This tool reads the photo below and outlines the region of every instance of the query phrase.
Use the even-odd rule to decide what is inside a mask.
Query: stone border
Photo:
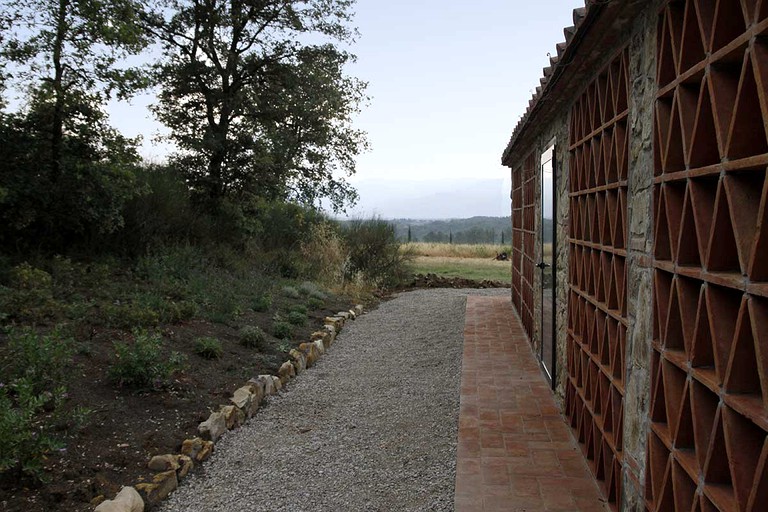
[[[113,500],[102,501],[93,512],[143,512],[146,504],[154,508],[178,487],[180,481],[187,476],[196,464],[200,464],[209,458],[218,439],[227,431],[236,429],[254,416],[265,398],[279,392],[292,379],[315,364],[331,346],[347,320],[354,320],[363,313],[363,305],[356,305],[353,309],[325,318],[323,328],[313,333],[309,342],[302,343],[289,353],[290,358],[281,365],[276,376],[266,374],[253,378],[235,391],[227,404],[222,406],[198,426],[199,437],[184,440],[179,454],[155,455],[148,463],[148,468],[156,472],[149,482],[143,481],[133,486],[124,486]]]

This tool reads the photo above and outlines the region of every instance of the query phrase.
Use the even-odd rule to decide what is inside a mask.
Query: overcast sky
[[[520,116],[524,111],[557,42],[564,40],[563,28],[572,24],[572,9],[584,4],[576,0],[357,0],[356,23],[361,35],[353,50],[359,61],[350,68],[350,73],[369,83],[371,102],[356,120],[357,127],[368,132],[372,150],[358,159],[357,174],[352,180],[360,190],[360,203],[351,213],[358,215],[378,214],[384,217],[435,218],[509,214],[509,171],[500,165],[500,156]],[[152,144],[152,135],[162,129],[144,108],[153,98],[145,96],[134,99],[131,105],[111,105],[110,110],[115,126],[128,135],[144,134],[143,155],[151,159],[162,159],[167,148]]]

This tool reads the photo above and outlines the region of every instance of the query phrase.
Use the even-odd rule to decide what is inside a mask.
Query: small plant
[[[75,349],[73,340],[62,335],[61,331],[57,329],[47,335],[40,335],[29,329],[19,331],[15,330],[10,331],[6,354],[7,365],[1,368],[3,376],[11,381],[24,379],[31,388],[31,394],[37,394],[50,390],[65,383]]]
[[[278,351],[286,353],[290,352],[291,348],[292,348],[290,344],[285,342],[282,342],[278,344]]]
[[[307,317],[306,313],[303,313],[299,311],[290,311],[288,314],[287,319],[290,324],[297,326],[304,326],[307,321]]]
[[[301,296],[300,292],[295,287],[289,286],[283,286],[282,291],[283,295],[289,298],[295,299],[299,299]]]
[[[111,380],[118,385],[141,389],[152,388],[159,388],[165,385],[172,374],[183,367],[183,355],[176,353],[172,354],[167,360],[162,357],[162,338],[156,334],[151,334],[144,331],[135,331],[133,344],[115,343],[115,354],[108,373]]]
[[[277,320],[273,325],[273,334],[276,338],[284,340],[292,338],[292,328],[291,324],[282,320]]]
[[[307,307],[312,310],[315,310],[322,309],[324,305],[324,301],[321,299],[314,297],[310,297],[307,301]]]
[[[306,315],[308,312],[307,306],[306,306],[302,304],[295,304],[291,306],[290,305],[289,311],[292,312],[298,312],[304,315]]]
[[[252,309],[257,312],[266,312],[271,308],[272,304],[272,299],[271,295],[267,294],[263,294],[255,299],[253,303]]]
[[[214,359],[219,359],[223,354],[223,348],[220,341],[218,339],[210,337],[200,337],[195,340],[194,345],[194,352],[205,359],[213,360]]]
[[[245,347],[262,349],[266,342],[266,333],[260,328],[256,326],[243,326],[240,331],[240,343]]]

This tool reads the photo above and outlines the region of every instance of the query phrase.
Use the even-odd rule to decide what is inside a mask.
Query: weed
[[[244,346],[251,348],[256,348],[262,351],[265,347],[266,339],[266,333],[260,328],[256,326],[245,326],[240,329],[240,343]]]
[[[202,358],[212,360],[221,358],[223,354],[223,348],[220,341],[218,339],[210,337],[201,337],[194,340],[194,352]]]
[[[308,310],[306,306],[302,304],[295,304],[289,307],[289,312],[297,312],[302,314],[305,315],[307,314]]]
[[[257,312],[266,312],[271,308],[272,304],[272,299],[271,295],[267,294],[262,294],[255,299],[252,306],[252,309]]]
[[[288,353],[293,348],[290,344],[285,342],[280,342],[282,343],[279,343],[277,349],[281,352]]]
[[[315,283],[309,281],[305,281],[301,283],[298,289],[302,294],[308,297],[322,300],[326,300],[328,298],[327,294],[322,291]]]
[[[291,324],[286,322],[282,320],[274,321],[272,332],[275,337],[282,340],[289,339],[292,337],[293,332]]]
[[[4,358],[7,363],[0,370],[0,377],[7,382],[24,379],[30,387],[32,394],[39,394],[61,385],[66,381],[74,352],[74,343],[72,339],[64,337],[58,328],[47,335],[40,335],[29,329],[19,330],[11,329]]]
[[[303,313],[299,311],[290,311],[288,314],[287,319],[290,324],[297,326],[304,326],[307,321],[307,317],[306,313]]]
[[[150,388],[159,388],[167,384],[168,380],[174,372],[180,370],[183,366],[183,357],[179,354],[173,354],[166,360],[162,355],[163,342],[161,336],[143,331],[134,331],[134,339],[133,344],[115,343],[115,355],[108,372],[110,379],[118,385],[141,389]]]

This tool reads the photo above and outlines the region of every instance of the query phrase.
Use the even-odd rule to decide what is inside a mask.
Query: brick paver
[[[515,512],[568,511],[602,512],[608,510],[564,419],[555,404],[552,393],[534,358],[523,330],[507,297],[488,297],[470,296],[467,300],[461,390],[455,504],[455,512],[470,512],[511,511]]]

